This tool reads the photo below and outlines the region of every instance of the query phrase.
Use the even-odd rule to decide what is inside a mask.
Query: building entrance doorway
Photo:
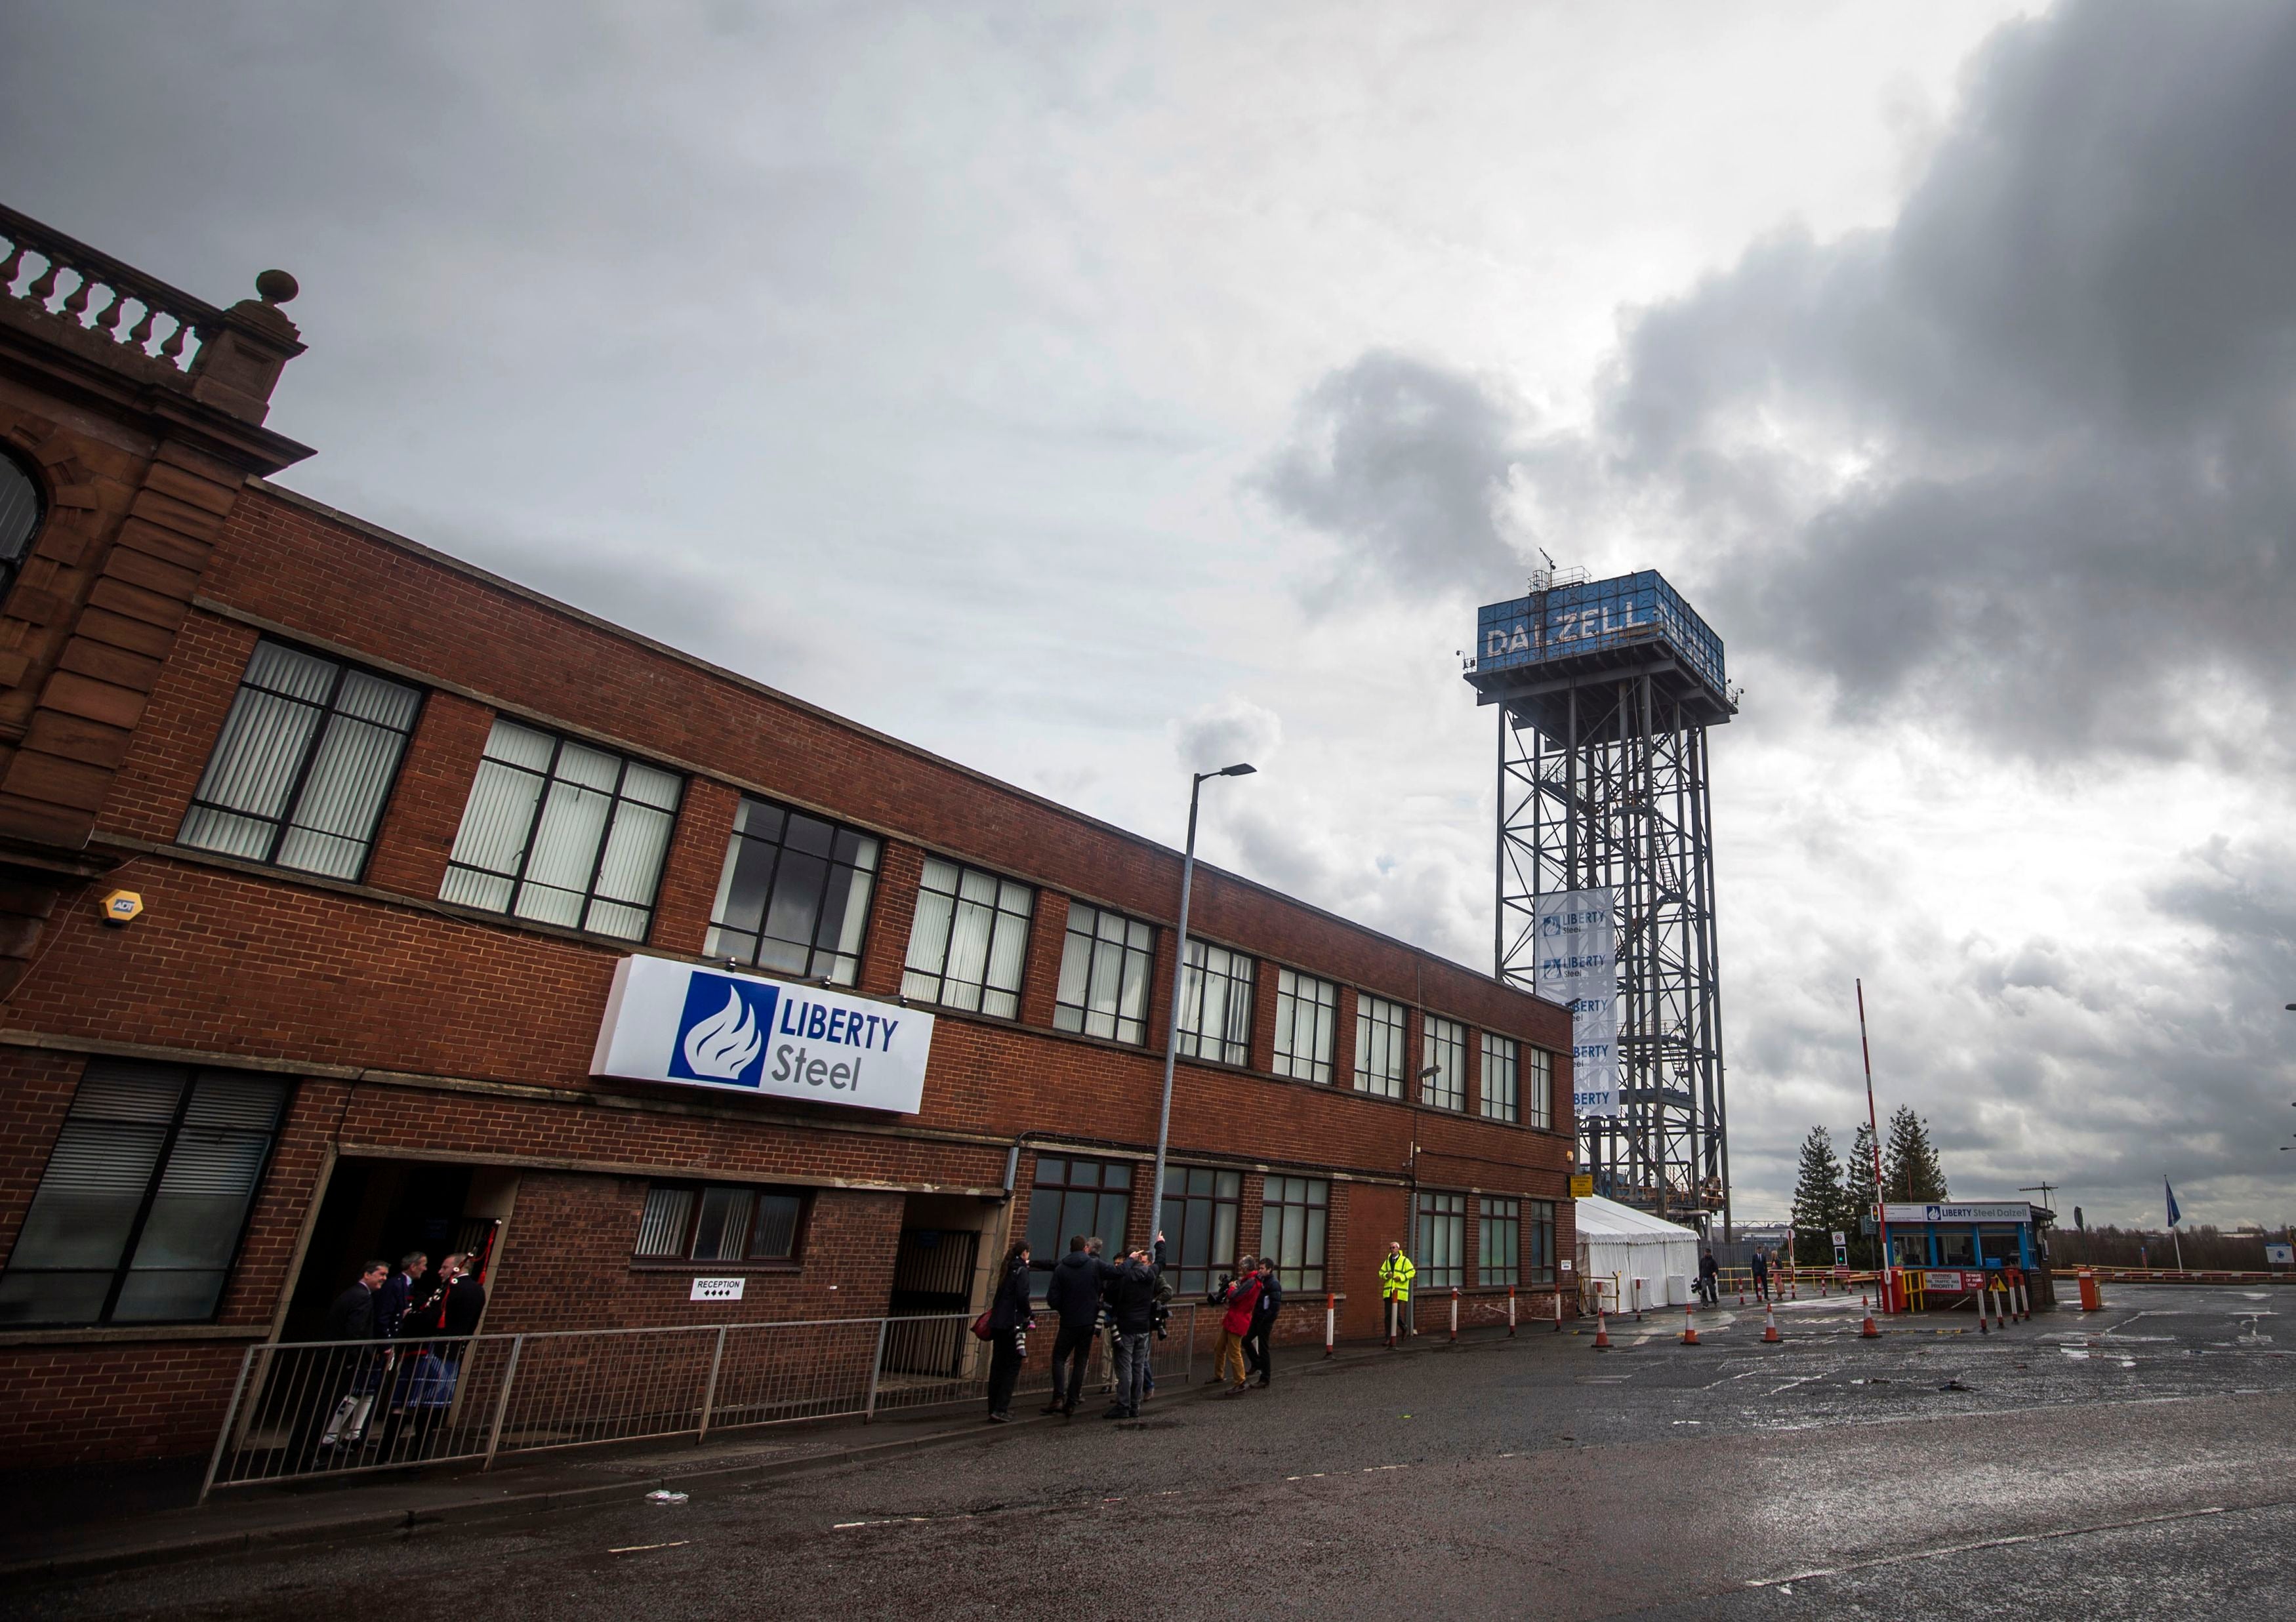
[[[328,1308],[371,1258],[393,1265],[411,1250],[424,1253],[433,1269],[447,1253],[472,1252],[480,1283],[489,1283],[500,1233],[516,1184],[516,1172],[500,1168],[411,1160],[348,1158],[338,1161],[323,1200],[279,1338],[287,1342],[324,1339]]]

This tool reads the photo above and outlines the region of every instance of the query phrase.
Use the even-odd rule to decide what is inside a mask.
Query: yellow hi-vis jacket
[[[1382,1260],[1379,1269],[1382,1298],[1406,1301],[1409,1299],[1412,1282],[1415,1275],[1415,1266],[1407,1256],[1400,1253],[1390,1253]]]

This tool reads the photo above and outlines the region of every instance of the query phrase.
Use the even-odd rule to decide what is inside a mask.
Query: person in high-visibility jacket
[[[1416,1270],[1399,1241],[1391,1241],[1389,1253],[1380,1264],[1379,1270],[1383,1312],[1388,1320],[1388,1337],[1390,1341],[1405,1331],[1411,1287]]]

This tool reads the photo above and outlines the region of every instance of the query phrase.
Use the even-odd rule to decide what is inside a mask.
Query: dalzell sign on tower
[[[889,1111],[918,1111],[934,1023],[931,1014],[849,995],[646,956],[631,956],[618,963],[591,1068],[594,1075],[730,1089]]]

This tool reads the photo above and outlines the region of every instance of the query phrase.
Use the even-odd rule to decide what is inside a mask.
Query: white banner
[[[746,1091],[873,1110],[907,1112],[918,1111],[934,1021],[930,1014],[868,998],[648,956],[631,956],[618,963],[591,1067],[594,1075]]]
[[[1539,896],[1534,899],[1534,965],[1538,995],[1573,1009],[1574,1106],[1581,1117],[1617,1117],[1620,1112],[1620,1060],[1617,1041],[1620,1014],[1617,984],[1617,929],[1613,890],[1603,888]]]

